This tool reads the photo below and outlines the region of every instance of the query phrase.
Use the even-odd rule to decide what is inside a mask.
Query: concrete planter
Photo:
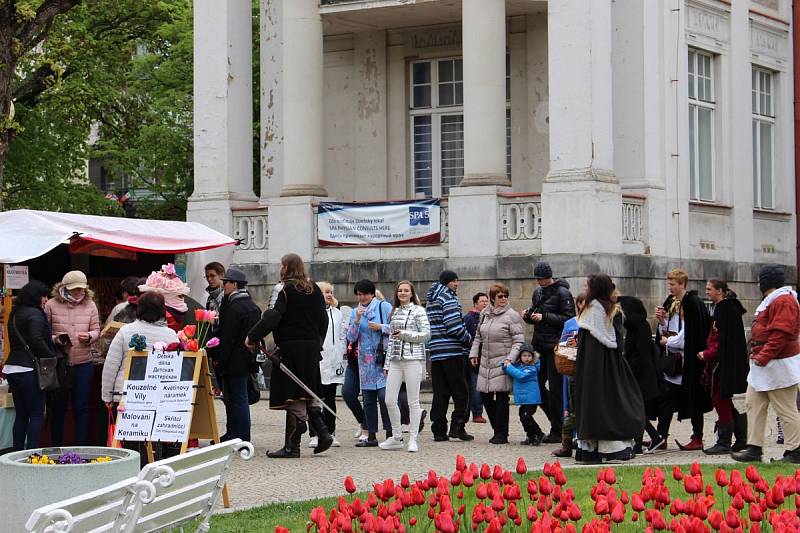
[[[62,448],[41,448],[9,453],[0,457],[0,508],[3,524],[0,528],[9,531],[21,531],[33,509],[77,495],[99,489],[127,478],[137,476],[140,470],[140,460],[138,452],[124,449],[101,447],[66,447]],[[89,460],[104,456],[112,457],[110,462],[60,465],[39,465],[26,463],[28,456],[35,453],[54,457],[69,452],[76,452],[83,458]]]

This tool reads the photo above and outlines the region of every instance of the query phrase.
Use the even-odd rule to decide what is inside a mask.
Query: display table
[[[0,408],[0,451],[13,447],[13,436],[12,431],[16,415],[15,410],[12,406],[8,408]]]

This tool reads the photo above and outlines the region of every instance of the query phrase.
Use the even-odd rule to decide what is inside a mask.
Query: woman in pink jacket
[[[62,446],[67,402],[71,402],[74,422],[74,440],[76,445],[88,445],[89,427],[89,401],[90,389],[94,373],[90,344],[99,339],[100,331],[98,311],[93,299],[93,293],[88,288],[87,279],[84,273],[76,270],[66,273],[61,282],[54,287],[53,296],[45,306],[45,312],[50,323],[54,344],[62,350],[68,357],[69,388],[58,392],[55,396],[50,421],[52,446]]]

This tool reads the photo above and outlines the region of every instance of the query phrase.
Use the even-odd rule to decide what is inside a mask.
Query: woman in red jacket
[[[750,371],[746,396],[748,426],[747,447],[743,450],[732,454],[733,459],[740,461],[761,461],[768,408],[770,404],[783,423],[787,450],[780,462],[800,464],[800,415],[796,406],[797,387],[800,382],[800,308],[795,291],[786,285],[783,269],[777,265],[767,265],[759,272],[759,287],[765,297],[757,308],[751,331]]]

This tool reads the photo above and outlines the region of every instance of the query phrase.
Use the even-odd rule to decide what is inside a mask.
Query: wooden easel
[[[184,369],[187,361],[193,361],[193,369],[190,377],[182,374],[181,378],[194,383],[191,411],[191,420],[189,433],[186,441],[182,442],[179,454],[186,453],[189,439],[203,439],[212,440],[216,443],[220,443],[220,437],[217,425],[209,363],[205,350],[197,352],[182,352]],[[150,352],[130,350],[126,356],[124,371],[124,379],[129,379],[135,358],[144,358],[145,362]],[[148,463],[154,462],[153,441],[145,441]],[[227,484],[223,488],[223,501],[225,509],[230,507]],[[124,395],[119,405],[124,408],[125,402]],[[121,442],[114,440],[114,446],[119,446]],[[132,378],[137,380],[137,375]]]

